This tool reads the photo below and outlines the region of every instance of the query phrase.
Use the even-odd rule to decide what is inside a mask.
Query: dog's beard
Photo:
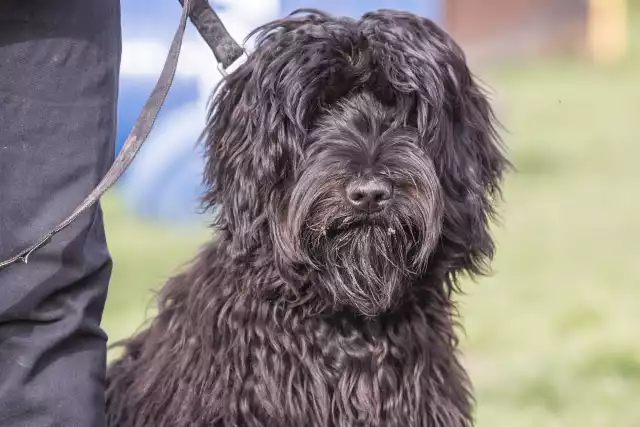
[[[326,292],[337,309],[348,309],[366,316],[374,316],[391,310],[399,304],[416,277],[424,272],[440,234],[442,208],[439,190],[434,177],[425,186],[433,191],[402,193],[396,194],[393,207],[373,215],[357,215],[345,209],[344,200],[338,191],[332,191],[326,181],[318,187],[314,186],[321,180],[306,183],[303,179],[294,193],[286,235],[293,238],[291,249],[302,263],[312,267],[313,272],[310,276],[312,286],[319,287]]]
[[[391,309],[401,298],[405,287],[416,273],[411,263],[413,243],[401,225],[397,221],[376,223],[365,222],[333,227],[323,230],[320,236],[308,236],[306,247],[315,263],[321,267],[317,276],[318,284],[329,292],[337,306],[347,306],[364,315],[372,316]]]

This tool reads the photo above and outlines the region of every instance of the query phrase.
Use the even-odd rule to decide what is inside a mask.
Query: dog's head
[[[249,256],[263,249],[271,252],[282,276],[291,283],[300,283],[329,297],[332,303],[371,316],[390,309],[407,294],[407,286],[428,275],[451,285],[459,272],[482,273],[494,250],[489,228],[499,184],[507,163],[501,151],[489,102],[471,76],[463,53],[450,36],[429,20],[408,13],[384,10],[366,14],[359,20],[336,18],[313,10],[290,16],[256,29],[257,43],[247,62],[227,78],[213,100],[207,136],[208,158],[206,177],[211,188],[205,200],[220,209],[219,225],[233,256]]]

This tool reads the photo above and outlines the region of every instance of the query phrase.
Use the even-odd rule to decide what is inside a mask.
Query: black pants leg
[[[0,0],[0,258],[5,259],[34,241],[69,214],[100,180],[113,160],[116,113],[117,82],[121,49],[119,0]],[[104,380],[106,357],[106,337],[100,326],[111,268],[100,208],[85,214],[44,248],[34,254],[27,265],[17,264],[0,270],[0,427],[102,427],[104,423]]]

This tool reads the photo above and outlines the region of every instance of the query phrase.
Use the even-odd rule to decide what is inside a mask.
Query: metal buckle
[[[222,75],[226,77],[230,73],[234,72],[236,70],[243,64],[247,61],[248,55],[245,49],[243,47],[243,51],[242,55],[226,68],[224,67],[222,63],[218,63],[217,68]]]

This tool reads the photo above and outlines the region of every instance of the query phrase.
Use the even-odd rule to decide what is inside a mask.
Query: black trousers
[[[116,117],[117,84],[121,47],[119,0],[0,0],[0,258],[5,259],[34,241],[69,214],[100,180],[113,160]],[[81,217],[47,246],[33,255],[27,264],[16,264],[0,270],[0,427],[91,427],[104,425],[104,380],[106,360],[106,336],[100,325],[111,269],[111,262],[105,239],[101,211],[97,208]]]

